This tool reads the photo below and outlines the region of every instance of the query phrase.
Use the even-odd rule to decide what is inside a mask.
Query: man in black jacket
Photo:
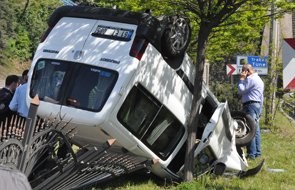
[[[13,94],[20,83],[20,80],[18,76],[14,75],[9,75],[6,79],[5,83],[5,87],[3,87],[0,91],[0,127],[2,122],[3,122],[3,126],[4,126],[6,118],[8,118],[8,122],[9,122],[13,113],[9,108],[9,104],[12,99],[13,95]]]

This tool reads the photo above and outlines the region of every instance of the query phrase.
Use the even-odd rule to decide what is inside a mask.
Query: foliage
[[[121,1],[119,4],[119,8],[123,9],[130,10],[137,12],[146,12],[144,11],[149,10],[152,12],[153,16],[159,16],[165,14],[169,15],[174,14],[177,12],[177,9],[175,9],[165,2],[161,1],[145,0],[124,0],[126,1]]]
[[[294,92],[290,92],[285,94],[284,94],[282,102],[283,102],[282,107],[282,108],[289,116],[294,117],[295,117],[295,97]]]
[[[279,82],[278,78],[282,78],[283,62],[281,57],[282,51],[282,41],[277,41],[273,38],[275,38],[272,33],[269,35],[272,35],[270,41],[269,53],[268,70],[268,75],[265,79],[264,100],[265,98],[264,105],[266,109],[265,118],[265,123],[270,126],[273,126],[274,117],[276,113],[275,110],[276,103],[275,101],[277,94],[282,95],[284,91],[281,87],[280,89],[278,83]],[[277,26],[283,27],[280,19],[276,19],[275,22]],[[280,29],[278,36],[282,38],[284,37],[284,35]]]
[[[7,40],[10,39],[8,38],[14,39],[18,36],[17,35],[14,31],[15,26],[16,24],[13,19],[15,16],[13,9],[13,4],[7,0],[1,0],[0,7],[0,59],[6,56],[4,55],[3,54],[3,49],[7,48],[8,44]],[[1,61],[0,63],[1,65]]]
[[[3,65],[4,61],[8,65],[11,60],[16,58],[20,61],[31,59],[39,43],[41,38],[45,31],[47,27],[47,20],[51,14],[58,6],[62,5],[59,0],[48,1],[44,0],[15,0],[11,2],[5,1],[0,4],[3,8],[1,8],[0,14],[2,15],[3,10],[5,10],[5,17],[1,16],[0,21],[0,27],[7,26],[6,31],[1,29],[1,33],[4,33],[0,41],[0,54],[3,50],[3,56],[0,61]]]
[[[61,5],[62,5],[59,0],[48,1],[44,0],[31,0],[29,5],[24,14],[18,10],[16,10],[17,15],[19,19],[19,23],[24,27],[25,27],[29,34],[29,38],[31,41],[29,45],[29,49],[28,49],[31,54],[31,58],[39,43],[42,36],[48,27],[46,22],[54,10]]]
[[[16,29],[15,31],[18,36],[18,38],[14,39],[10,38],[7,40],[8,46],[3,52],[5,54],[10,58],[14,59],[15,58],[19,58],[20,61],[25,60],[31,57],[31,55],[29,49],[29,45],[31,41],[29,38],[29,34],[27,30],[21,25],[19,25]]]
[[[259,52],[262,39],[262,35],[265,24],[269,21],[269,18],[258,19],[250,22],[250,19],[259,16],[263,16],[265,13],[265,11],[261,10],[255,12],[247,10],[247,8],[243,6],[244,11],[239,12],[229,17],[222,26],[214,29],[210,37],[207,49],[206,56],[210,63],[219,63],[224,60],[228,60],[227,64],[235,64],[236,55],[260,55],[260,52]],[[236,22],[236,24],[230,24]]]
[[[107,0],[109,1],[96,0],[95,2],[92,0],[73,0],[73,2],[80,6],[90,6],[95,7],[110,8],[110,9],[114,8],[114,6],[118,4],[119,1],[117,0]]]
[[[237,85],[233,84],[223,83],[216,81],[215,82],[211,82],[210,87],[213,93],[220,102],[226,102],[227,100],[230,110],[233,111],[242,111],[242,97],[238,92],[238,90]]]

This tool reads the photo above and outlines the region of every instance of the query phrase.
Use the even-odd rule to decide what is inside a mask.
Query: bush
[[[242,111],[242,95],[240,94],[238,94],[238,88],[236,84],[221,83],[217,82],[212,82],[210,86],[211,90],[216,97],[220,102],[224,102],[227,101],[230,109],[232,111]]]

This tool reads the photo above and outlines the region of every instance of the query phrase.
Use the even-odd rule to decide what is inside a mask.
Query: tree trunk
[[[269,69],[270,75],[269,73],[269,78],[265,87],[266,96],[265,97],[265,125],[268,125],[272,126],[273,124],[275,112],[276,98],[276,94],[277,88],[276,90],[277,85],[278,71],[277,67],[278,61],[277,57],[279,57],[280,51],[278,51],[279,44],[278,44],[276,39],[278,34],[278,33],[274,32],[274,26],[276,26],[277,20],[272,15],[270,25],[269,47],[269,56],[271,56],[271,58],[269,62]],[[272,2],[271,12],[273,15],[274,11],[274,5]]]
[[[277,77],[278,77],[276,67],[276,63],[271,63],[270,67],[269,68],[270,73],[269,76],[269,80],[265,86],[266,88],[265,87],[266,93],[265,91],[266,96],[265,109],[266,109],[265,114],[266,112],[265,120],[265,124],[268,125],[272,126],[274,118],[276,101],[276,95]]]
[[[208,33],[209,35],[208,29],[202,30],[202,26],[201,24],[201,28],[199,32],[198,38],[197,53],[196,74],[194,82],[194,94],[192,103],[191,107],[190,116],[188,124],[188,131],[187,146],[185,155],[184,174],[184,181],[189,182],[193,182],[194,166],[194,150],[196,137],[197,127],[199,112],[199,107],[201,103],[201,96],[203,77],[202,79],[204,68],[205,59],[206,45],[207,47]],[[204,24],[203,28],[205,28]]]
[[[23,11],[18,20],[20,21],[23,17],[25,14],[27,8],[29,4],[29,1],[31,0],[27,0],[25,7]]]

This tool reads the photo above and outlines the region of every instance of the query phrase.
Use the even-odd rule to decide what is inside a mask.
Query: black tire
[[[161,40],[162,48],[161,46],[162,55],[168,58],[169,59],[178,57],[183,55],[185,52],[190,42],[191,34],[191,29],[189,24],[185,19],[181,18],[177,18],[175,19],[171,19],[175,21],[169,23],[166,27]]]
[[[238,123],[238,128],[236,131],[235,129],[236,145],[242,147],[247,145],[251,143],[255,136],[256,135],[257,127],[255,122],[251,115],[241,111],[235,111],[231,112],[231,114],[232,118]]]

